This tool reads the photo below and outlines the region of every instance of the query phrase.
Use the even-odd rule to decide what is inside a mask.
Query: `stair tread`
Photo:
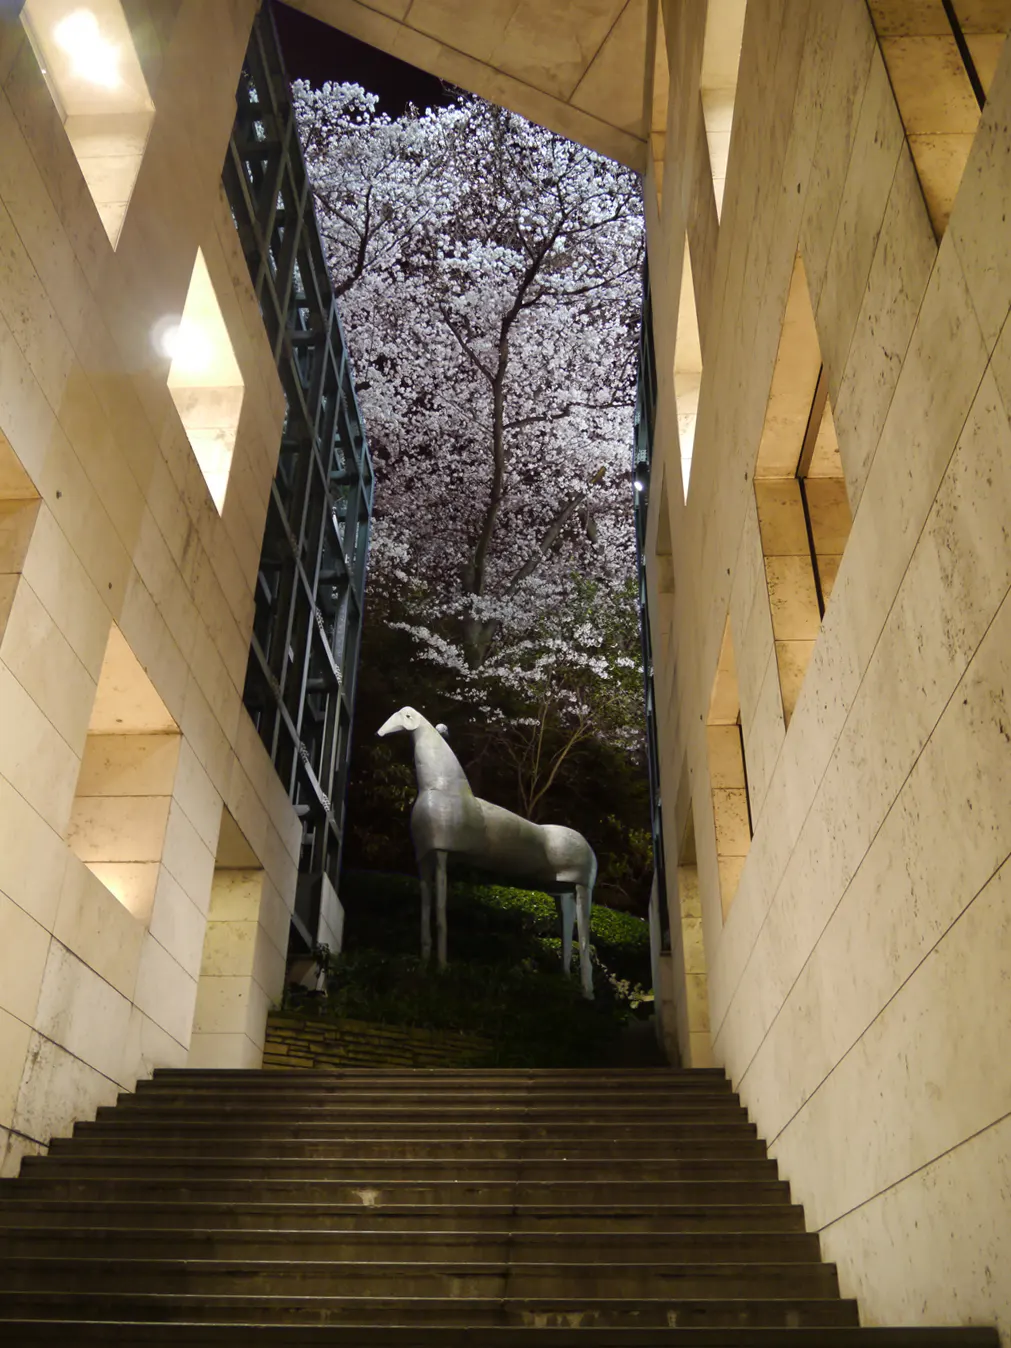
[[[227,1258],[201,1259],[134,1256],[82,1255],[53,1256],[31,1254],[5,1256],[4,1264],[16,1270],[36,1266],[48,1268],[70,1264],[101,1267],[192,1268],[195,1264],[206,1270],[289,1267],[302,1270],[321,1269],[335,1271],[339,1269],[374,1271],[387,1268],[396,1272],[407,1268],[425,1271],[454,1270],[487,1272],[497,1270],[508,1272],[537,1271],[543,1266],[537,1262],[508,1259],[491,1261],[410,1259],[402,1260],[337,1259],[331,1260]],[[712,1269],[722,1276],[737,1268],[746,1268],[749,1275],[758,1275],[764,1271],[794,1273],[805,1267],[832,1270],[834,1266],[815,1259],[807,1265],[791,1261],[735,1262],[727,1261],[671,1262],[659,1260],[639,1260],[637,1269],[675,1272],[689,1268],[693,1274]],[[569,1273],[585,1269],[597,1271],[613,1267],[627,1273],[626,1265],[620,1261],[595,1260],[591,1261],[563,1260],[553,1260],[553,1267]]]
[[[323,1325],[294,1327],[236,1321],[226,1324],[211,1322],[167,1325],[143,1321],[147,1342],[282,1343],[287,1348],[320,1343],[346,1344],[363,1342],[378,1348],[441,1348],[445,1345],[470,1343],[468,1330],[456,1331],[448,1340],[444,1329],[393,1324],[380,1326]],[[536,1333],[540,1348],[701,1348],[725,1348],[730,1342],[742,1348],[783,1348],[783,1329],[741,1326],[729,1334],[726,1329],[669,1327],[661,1329],[609,1328],[539,1328]],[[986,1327],[897,1327],[823,1326],[788,1330],[791,1348],[936,1348],[999,1348],[997,1331]],[[104,1342],[111,1330],[133,1331],[141,1321],[92,1321],[83,1323],[56,1319],[27,1319],[2,1322],[12,1330],[35,1331],[47,1337],[58,1333],[63,1344],[66,1325],[75,1324],[80,1342]],[[528,1330],[502,1326],[485,1326],[474,1338],[485,1348],[512,1348],[529,1343]],[[180,1329],[199,1333],[204,1327],[212,1331],[213,1339],[178,1339]]]
[[[330,1234],[335,1239],[347,1239],[346,1233],[306,1233],[300,1228],[277,1228],[268,1232],[238,1233],[230,1228],[211,1227],[191,1229],[183,1233],[173,1227],[130,1227],[97,1226],[89,1228],[78,1228],[78,1238],[121,1235],[134,1240],[167,1236],[207,1239],[219,1238],[244,1239],[266,1234],[277,1237],[324,1239]],[[505,1241],[521,1244],[540,1242],[570,1243],[581,1239],[603,1240],[607,1234],[588,1229],[582,1232],[530,1233],[508,1230],[499,1235],[472,1228],[448,1233],[433,1231],[431,1235],[445,1241],[501,1243]],[[355,1240],[394,1240],[415,1241],[420,1237],[416,1230],[388,1231],[361,1231],[353,1233]],[[622,1241],[640,1241],[651,1246],[658,1240],[680,1238],[698,1239],[696,1235],[671,1230],[666,1232],[628,1233],[622,1237]],[[44,1227],[27,1228],[23,1236],[39,1239],[61,1234],[66,1230],[62,1226]],[[762,1239],[762,1233],[717,1233],[709,1239],[729,1242],[735,1239]],[[781,1233],[776,1239],[814,1240],[815,1236],[805,1233]]]
[[[450,1323],[484,1314],[494,1319],[534,1321],[537,1317],[578,1315],[592,1319],[611,1313],[645,1323],[652,1317],[661,1324],[671,1324],[670,1316],[697,1316],[736,1325],[746,1316],[763,1315],[773,1325],[780,1317],[785,1324],[798,1315],[809,1315],[815,1322],[856,1323],[856,1302],[836,1296],[749,1296],[739,1297],[661,1296],[519,1296],[405,1296],[262,1294],[232,1294],[105,1291],[43,1293],[0,1291],[0,1326],[6,1304],[13,1307],[44,1297],[47,1310],[64,1306],[144,1309],[148,1314],[174,1312],[188,1320],[197,1314],[278,1313],[293,1320],[300,1314],[331,1318],[342,1313],[345,1323],[355,1323],[353,1315],[371,1311],[410,1323],[425,1315],[429,1324]]]

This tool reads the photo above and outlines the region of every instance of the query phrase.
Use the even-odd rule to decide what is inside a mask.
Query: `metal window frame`
[[[255,616],[242,701],[304,826],[292,940],[309,951],[317,944],[323,877],[337,886],[341,859],[345,801],[374,489],[373,469],[355,392],[353,370],[338,315],[293,112],[290,89],[270,5],[264,3],[255,19],[236,94],[237,111],[221,177],[288,405],[276,472],[271,487],[255,593]]]
[[[653,336],[651,293],[648,266],[644,264],[642,311],[639,345],[637,387],[632,459],[638,595],[643,664],[647,762],[650,799],[650,813],[654,868],[658,883],[661,949],[671,949],[671,940],[667,899],[659,755],[652,647],[646,575],[646,534],[657,395],[657,382]]]

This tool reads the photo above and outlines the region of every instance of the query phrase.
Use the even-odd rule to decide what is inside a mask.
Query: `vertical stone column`
[[[22,1150],[11,1130],[22,1071],[30,1046],[32,1024],[38,1001],[49,936],[34,905],[30,858],[35,859],[33,848],[41,849],[39,834],[46,830],[27,831],[24,817],[30,813],[15,790],[4,781],[0,771],[0,1169],[17,1168]],[[4,436],[0,432],[0,716],[3,745],[0,751],[0,770],[13,754],[19,761],[27,746],[21,747],[25,721],[19,710],[24,696],[10,665],[17,669],[27,633],[26,624],[11,618],[22,582],[23,565],[41,502]],[[20,602],[27,620],[31,615],[31,598],[22,594]],[[59,884],[55,866],[49,874]],[[13,1146],[9,1167],[4,1163]]]
[[[190,1067],[255,1068],[261,1065],[267,1010],[280,1001],[284,983],[289,914],[284,902],[226,810],[224,816],[213,880],[189,1054]]]
[[[676,1030],[682,1067],[709,1067],[713,1063],[711,1042],[706,962],[703,935],[701,900],[697,867],[693,865],[680,865],[677,870],[677,912],[672,914],[671,930],[672,934],[671,974],[672,994],[676,1009]]]

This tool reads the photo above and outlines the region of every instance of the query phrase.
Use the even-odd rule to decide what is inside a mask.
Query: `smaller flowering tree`
[[[568,632],[554,631],[529,642],[526,662],[515,660],[511,668],[500,673],[503,685],[510,674],[520,687],[520,704],[510,717],[501,705],[489,717],[492,742],[513,767],[522,814],[537,820],[543,802],[579,745],[596,737],[606,740],[611,747],[635,756],[641,749],[642,674],[638,650],[638,631],[631,593],[623,597],[629,602],[612,605],[609,612],[602,612],[601,596],[583,585],[585,609]]]

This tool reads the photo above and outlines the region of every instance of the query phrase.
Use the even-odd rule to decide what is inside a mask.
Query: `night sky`
[[[454,99],[456,91],[438,79],[281,3],[276,3],[273,8],[289,80],[304,79],[317,88],[325,82],[355,82],[380,97],[380,109],[393,117],[401,116],[410,102],[423,108],[450,104]]]

